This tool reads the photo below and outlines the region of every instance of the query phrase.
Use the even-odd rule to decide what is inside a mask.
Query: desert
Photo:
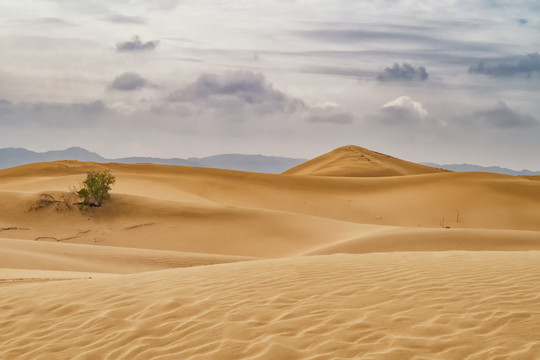
[[[495,359],[535,359],[540,357],[540,218],[540,183],[537,176],[524,177],[487,173],[460,173],[431,168],[351,145],[337,149],[280,174],[254,173],[208,168],[146,164],[94,163],[69,160],[31,164],[0,170],[0,327],[0,359]],[[99,207],[81,210],[56,203],[40,208],[33,206],[44,192],[60,199],[90,171],[109,170],[117,177],[109,200]]]
[[[364,0],[225,1],[221,0],[42,0],[4,1],[0,4],[0,360],[465,360],[540,360],[540,9],[540,0]]]

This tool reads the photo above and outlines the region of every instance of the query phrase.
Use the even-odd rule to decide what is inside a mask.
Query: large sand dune
[[[368,177],[395,176],[447,172],[446,170],[435,168],[398,159],[388,155],[372,151],[358,146],[349,145],[334,150],[328,153],[298,165],[284,172],[284,174],[299,175],[328,176]]]
[[[32,164],[0,171],[0,325],[0,359],[84,359],[217,358],[316,359],[339,358],[387,359],[540,359],[540,286],[540,184],[537,177],[517,177],[486,173],[451,173],[415,164],[350,145],[308,162],[282,175],[262,174],[203,168],[139,164],[102,164],[71,161]],[[81,210],[68,208],[61,202],[36,210],[35,204],[43,192],[60,199],[84,178],[87,171],[110,169],[117,178],[110,201],[100,208]]]

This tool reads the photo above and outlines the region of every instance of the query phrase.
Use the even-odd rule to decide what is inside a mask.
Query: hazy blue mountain
[[[102,162],[141,163],[147,163],[173,165],[179,165],[203,167],[209,167],[244,171],[274,173],[280,173],[307,160],[300,159],[255,155],[229,154],[217,155],[208,157],[183,159],[179,158],[171,158],[167,159],[148,157],[133,157],[112,159],[108,159],[80,147],[72,147],[65,150],[51,151],[39,153],[20,148],[6,148],[0,149],[0,169],[38,162],[44,162],[60,160],[72,160]]]
[[[424,165],[441,168],[453,171],[462,172],[487,172],[504,174],[513,175],[540,175],[540,171],[531,171],[526,169],[522,170],[515,170],[494,166],[486,167],[477,165],[465,164],[447,164],[443,165],[427,162],[429,163],[421,163]]]
[[[270,156],[256,155],[223,154],[202,158],[189,158],[188,161],[195,163],[195,166],[218,168],[247,171],[269,173],[281,173],[306,161],[306,159],[301,159],[277,157]]]
[[[51,151],[40,153],[27,150],[23,148],[6,148],[0,149],[0,168],[5,168],[38,162],[44,162],[60,160],[76,160],[85,161],[106,162],[107,160],[99,155],[79,147],[72,147],[65,150]]]
[[[114,162],[134,164],[135,163],[147,163],[169,165],[195,166],[200,166],[193,162],[184,159],[176,158],[166,158],[144,157],[128,157],[126,158],[109,159],[105,162]]]

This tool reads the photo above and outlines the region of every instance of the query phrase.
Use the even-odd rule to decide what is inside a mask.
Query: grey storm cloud
[[[540,121],[529,115],[520,113],[510,108],[503,102],[499,102],[497,106],[493,108],[479,111],[473,113],[469,121],[485,126],[498,128],[502,129],[521,128],[535,127],[540,125]]]
[[[0,100],[0,119],[4,125],[10,124],[29,125],[57,126],[78,127],[91,125],[96,119],[101,117],[106,114],[109,110],[101,100],[85,103],[65,103],[43,102],[27,102],[15,103],[5,100]]]
[[[244,71],[236,71],[227,73],[222,76],[214,74],[203,74],[194,82],[181,89],[177,90],[169,96],[169,100],[175,102],[186,102],[197,103],[203,102],[207,106],[217,108],[240,106],[245,106],[258,109],[256,111],[261,113],[284,112],[294,112],[306,106],[301,100],[293,98],[273,88],[272,84],[268,82],[263,74]]]
[[[130,52],[145,51],[149,51],[153,50],[158,46],[159,42],[158,40],[142,42],[139,36],[134,36],[131,41],[123,42],[117,44],[117,50],[121,52]]]
[[[517,57],[512,59],[508,59],[495,61],[482,61],[469,67],[469,73],[487,75],[497,77],[508,77],[522,75],[530,77],[534,72],[540,72],[540,53],[532,53],[525,56]]]
[[[148,81],[138,74],[130,72],[126,72],[116,77],[110,85],[109,88],[114,90],[125,91],[132,91],[146,87],[148,85]]]
[[[111,15],[103,19],[105,20],[113,23],[122,24],[144,24],[146,23],[146,19],[142,17],[136,16],[130,16],[119,14],[114,14],[116,15]]]
[[[377,75],[377,80],[382,82],[393,81],[410,81],[417,80],[424,81],[428,79],[429,75],[426,70],[425,67],[421,66],[417,68],[407,63],[403,63],[401,66],[395,62],[392,67],[388,67],[384,69],[381,73]]]
[[[324,42],[349,44],[370,42],[374,43],[395,44],[393,43],[419,44],[426,50],[461,51],[474,53],[481,52],[494,52],[498,53],[501,49],[501,44],[455,39],[449,39],[437,34],[443,32],[444,28],[433,28],[429,32],[425,29],[421,31],[403,29],[391,28],[371,29],[322,29],[292,32],[292,34],[298,36]]]
[[[300,99],[293,97],[274,88],[262,73],[257,73],[246,71],[236,71],[226,73],[221,76],[214,74],[202,74],[197,80],[174,92],[168,98],[169,102],[197,106],[201,109],[217,109],[229,117],[238,119],[245,115],[254,113],[261,116],[275,114],[288,117],[293,115],[310,123],[322,123],[347,124],[353,122],[353,114],[343,110],[338,104],[331,102],[310,106]]]

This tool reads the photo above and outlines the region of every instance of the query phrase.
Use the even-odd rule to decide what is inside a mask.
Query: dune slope
[[[536,231],[473,229],[408,228],[398,227],[391,228],[387,227],[371,232],[366,232],[350,239],[340,240],[306,252],[305,255],[324,254],[349,253],[395,252],[406,251],[442,251],[457,250],[480,251],[513,251],[540,250],[540,234]]]
[[[161,251],[120,247],[92,245],[92,246],[58,242],[28,241],[0,238],[0,260],[1,268],[9,268],[13,274],[17,269],[65,271],[87,273],[92,272],[97,273],[124,274],[164,269],[196,266],[231,262],[252,260],[253,258],[171,251]]]

